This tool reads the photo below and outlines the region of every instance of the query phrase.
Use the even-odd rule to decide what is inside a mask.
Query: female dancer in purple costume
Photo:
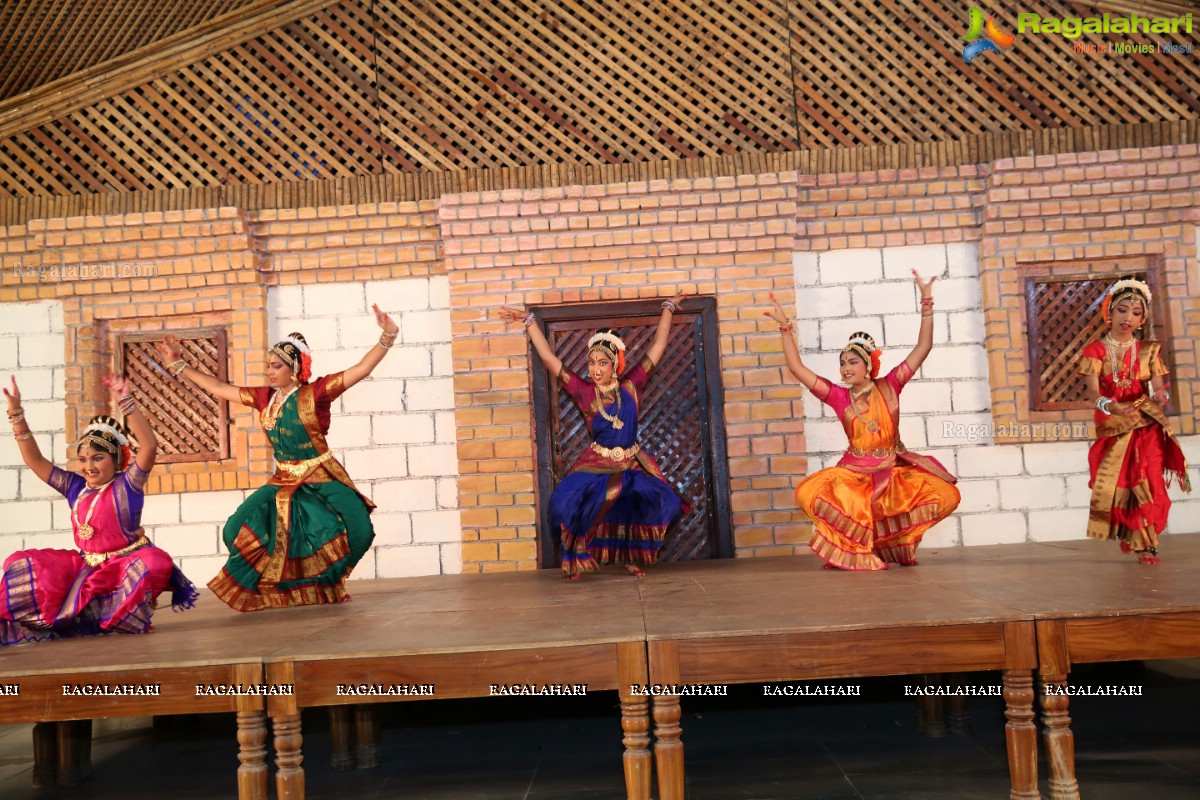
[[[140,525],[145,485],[156,458],[157,440],[149,423],[139,409],[125,378],[109,377],[104,382],[123,414],[130,431],[110,416],[95,416],[84,430],[76,450],[81,474],[66,472],[44,458],[25,420],[16,378],[4,392],[8,405],[8,415],[25,464],[37,477],[65,496],[71,506],[76,550],[33,549],[16,552],[6,559],[0,590],[0,644],[114,632],[147,633],[157,596],[168,588],[172,590],[172,606],[178,610],[193,607],[198,592],[164,551],[151,544]],[[140,446],[134,457],[128,433],[132,432]]]
[[[684,295],[663,302],[663,309],[655,336],[644,358],[633,368],[625,372],[625,344],[611,329],[599,332],[588,341],[588,380],[582,380],[561,363],[533,317],[522,309],[503,307],[499,314],[509,322],[522,321],[544,365],[570,395],[584,417],[594,441],[555,489],[550,501],[551,525],[561,534],[563,575],[577,581],[584,572],[599,572],[599,564],[621,564],[631,575],[644,576],[643,568],[655,563],[669,527],[691,507],[668,483],[654,459],[637,444],[638,418],[643,388],[666,349],[672,317]]]

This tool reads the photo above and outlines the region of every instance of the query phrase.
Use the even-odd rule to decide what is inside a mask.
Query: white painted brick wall
[[[274,340],[296,330],[303,334],[314,351],[314,373],[321,375],[351,367],[380,337],[370,306],[376,302],[400,324],[403,333],[372,377],[349,390],[334,406],[329,442],[361,491],[381,505],[373,517],[378,539],[353,573],[355,579],[461,571],[461,529],[458,509],[456,436],[453,403],[448,281],[444,276],[369,283],[322,284],[274,289],[268,293],[269,336]],[[24,395],[23,404],[44,454],[60,459],[65,449],[64,333],[59,303],[13,303],[0,307],[4,322],[0,335],[0,375],[17,374]],[[227,557],[221,538],[222,526],[250,491],[220,491],[147,497],[143,519],[148,535],[170,552],[193,581],[202,585],[218,572]],[[15,446],[0,446],[0,500],[6,501],[0,519],[0,557],[24,547],[71,547],[69,511],[61,497],[25,469]],[[421,538],[414,543],[414,514]]]
[[[976,545],[1085,538],[1089,500],[1087,456],[1090,440],[1020,445],[995,445],[984,334],[978,244],[955,244],[795,254],[793,262],[797,291],[797,317],[806,327],[796,336],[805,364],[828,379],[838,379],[837,357],[849,334],[860,329],[871,333],[882,346],[884,371],[900,361],[915,343],[920,321],[911,271],[915,268],[924,277],[935,274],[935,348],[902,396],[901,438],[909,447],[939,458],[958,478],[963,499],[955,516],[928,532],[924,546]],[[806,393],[804,400],[806,437],[812,471],[836,462],[846,445],[844,432],[827,408]],[[1197,491],[1192,497],[1173,488],[1169,532],[1200,532],[1200,435],[1181,438]],[[851,308],[839,300],[848,292]]]

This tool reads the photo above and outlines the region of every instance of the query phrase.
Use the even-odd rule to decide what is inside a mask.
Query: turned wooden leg
[[[239,800],[266,800],[268,777],[266,737],[267,739],[266,716],[263,710],[237,712],[237,737],[239,745],[238,792]]]
[[[1048,763],[1050,800],[1079,800],[1079,791],[1075,773],[1074,746],[1068,711],[1069,698],[1065,691],[1067,684],[1066,676],[1062,674],[1043,674],[1041,678],[1041,698],[1043,733]]]
[[[653,697],[653,709],[655,744],[655,757],[658,773],[659,800],[683,800],[685,793],[684,750],[681,740],[681,707],[678,695]]]
[[[304,796],[304,774],[302,766],[302,739],[300,713],[278,715],[273,718],[274,740],[276,755],[276,781],[277,797],[281,800],[301,800]]]
[[[935,694],[926,694],[918,697],[918,723],[920,732],[929,738],[943,738],[946,734],[945,705],[943,696]],[[943,685],[942,675],[938,674],[926,674],[922,676],[923,685],[928,689],[938,688]]]
[[[648,698],[644,695],[633,695],[633,685],[641,686],[647,683],[646,649],[642,642],[618,644],[618,689],[620,700],[624,751],[623,762],[628,800],[650,800],[652,775],[650,724]]]
[[[368,769],[377,767],[379,763],[379,753],[380,731],[376,709],[373,705],[356,705],[354,710],[356,747],[355,752],[356,765],[358,769]]]
[[[1034,698],[1032,673],[1028,670],[1003,670],[1003,694],[1005,702],[1006,738],[1011,784],[1010,800],[1038,800],[1040,796],[1037,784],[1037,735],[1034,723],[1033,702]]]
[[[32,779],[32,788],[47,788],[55,785],[58,765],[57,722],[42,722],[35,725],[32,732],[34,765]]]
[[[329,707],[332,748],[330,766],[336,771],[343,771],[351,769],[354,765],[354,756],[352,752],[353,732],[353,706],[338,705]]]
[[[1037,642],[1042,713],[1043,737],[1047,757],[1051,800],[1078,800],[1079,792],[1075,774],[1074,744],[1068,712],[1069,696],[1064,692],[1071,665],[1066,624],[1065,620],[1038,620],[1037,625]]]
[[[60,788],[72,788],[91,776],[92,772],[90,756],[92,723],[91,719],[57,722],[57,783]]]

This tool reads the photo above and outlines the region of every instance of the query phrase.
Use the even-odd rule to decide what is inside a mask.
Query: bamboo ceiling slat
[[[681,0],[536,3],[532,0],[496,0],[485,5],[467,0],[241,0],[210,0],[191,9],[207,21],[181,36],[171,1],[138,18],[150,37],[171,31],[160,59],[129,52],[25,96],[26,106],[0,101],[0,163],[23,166],[0,170],[0,196],[139,191],[153,193],[153,204],[241,194],[254,203],[399,195],[435,196],[449,187],[506,187],[510,181],[560,182],[572,176],[701,175],[736,164],[786,163],[837,170],[874,169],[883,165],[977,163],[1034,146],[1052,153],[1094,142],[1110,144],[1174,142],[1192,127],[1147,124],[1200,117],[1200,59],[1147,56],[1104,58],[1076,55],[1062,36],[1022,34],[1012,49],[962,63],[965,10],[949,0]],[[1013,30],[1017,13],[1035,11],[1048,17],[1091,14],[1114,3],[1076,4],[1061,0],[994,0],[998,21]],[[27,47],[29,31],[50,30],[57,7],[45,6],[22,26],[0,16],[0,28]],[[90,22],[103,38],[112,39],[110,14]],[[1084,133],[1098,122],[1126,124],[1102,134]],[[256,186],[316,181],[317,188]],[[167,198],[159,191],[187,188],[188,194]]]
[[[157,0],[153,2],[141,0],[15,0],[0,4],[0,41],[5,42],[6,57],[0,64],[0,99],[4,99],[112,59],[130,51],[153,43],[245,6],[249,0]]]
[[[0,138],[58,118],[118,93],[134,88],[162,75],[177,71],[217,51],[228,49],[279,27],[296,18],[314,13],[334,4],[339,0],[252,0],[247,5],[167,38],[126,53],[119,57],[0,101]]]

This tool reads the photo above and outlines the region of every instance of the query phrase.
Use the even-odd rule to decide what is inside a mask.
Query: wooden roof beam
[[[257,0],[236,10],[82,71],[61,78],[0,102],[0,139],[4,139],[52,121],[191,65],[206,58],[278,29],[296,20],[319,13],[341,0]]]

